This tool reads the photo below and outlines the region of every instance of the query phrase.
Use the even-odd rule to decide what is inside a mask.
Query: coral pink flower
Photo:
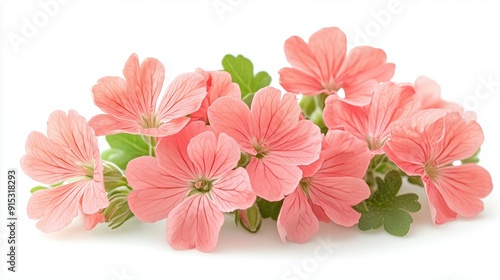
[[[455,219],[457,214],[467,217],[474,216],[483,210],[483,204],[480,199],[489,194],[492,189],[492,182],[490,174],[483,168],[475,164],[462,164],[457,166],[453,165],[454,161],[466,159],[471,156],[478,150],[484,139],[482,129],[476,121],[463,118],[459,112],[446,112],[442,110],[424,110],[414,118],[395,123],[391,129],[391,137],[387,142],[384,150],[389,158],[400,167],[403,171],[412,176],[421,176],[427,194],[433,222],[439,224]]]
[[[250,161],[246,168],[248,172],[252,186],[258,196],[270,201],[277,201],[283,199],[285,195],[290,194],[296,187],[302,177],[302,172],[297,165],[307,165],[318,159],[321,148],[321,136],[319,127],[307,120],[299,120],[300,108],[293,93],[285,93],[282,99],[280,91],[271,87],[266,87],[256,92],[250,110],[244,102],[235,98],[223,97],[215,101],[209,109],[208,113],[211,125],[216,131],[226,133],[236,140],[244,152],[248,153],[251,157]]]
[[[214,101],[220,97],[224,96],[228,96],[236,98],[240,98],[241,94],[238,84],[232,82],[230,74],[224,71],[205,71],[201,69],[197,69],[196,73],[200,74],[204,77],[206,84],[207,94],[201,105],[200,109],[190,115],[191,121],[195,121],[200,120],[209,123],[207,113],[208,108]]]
[[[477,117],[475,113],[476,112],[466,111],[458,104],[454,102],[450,102],[446,101],[441,98],[441,89],[438,83],[431,79],[424,76],[419,76],[416,80],[414,84],[415,90],[421,101],[421,110],[430,109],[444,109],[449,112],[453,112],[453,111],[461,113],[465,118],[474,119],[474,121]]]
[[[323,142],[323,148],[319,160],[308,166],[302,166],[303,177],[299,185],[294,192],[285,197],[277,222],[279,234],[283,242],[287,238],[292,241],[302,243],[311,238],[319,230],[319,220],[326,222],[332,221],[337,224],[345,226],[352,226],[358,222],[360,214],[351,208],[370,196],[370,190],[363,178],[372,156],[364,143],[345,131],[332,130],[328,132]]]
[[[296,36],[290,37],[285,43],[285,52],[288,62],[292,65],[292,69],[287,67],[280,70],[280,83],[287,91],[307,95],[314,95],[322,93],[335,94],[342,88],[345,93],[345,102],[355,105],[363,105],[368,103],[373,92],[379,82],[385,82],[390,80],[394,74],[395,65],[386,61],[386,53],[382,50],[366,46],[356,47],[346,56],[346,36],[341,30],[335,27],[321,29],[311,36],[308,43]]]
[[[239,209],[246,209],[254,203],[256,196],[251,187],[248,175],[245,169],[240,167],[235,169],[240,158],[240,150],[235,140],[223,133],[218,136],[207,128],[203,122],[193,122],[176,135],[163,138],[159,143],[156,150],[157,158],[146,156],[132,160],[127,167],[126,173],[128,181],[134,190],[128,196],[129,205],[133,213],[142,221],[151,222],[167,218],[167,240],[174,249],[185,249],[196,248],[202,251],[209,251],[215,248],[218,238],[218,234],[224,221],[223,212],[229,212]]]
[[[324,111],[324,119],[326,126],[330,129],[342,129],[348,131],[359,139],[367,142],[368,148],[375,154],[383,154],[382,150],[385,140],[389,137],[390,133],[389,125],[397,120],[411,117],[419,111],[420,103],[413,87],[405,84],[397,85],[391,82],[387,82],[380,85],[374,93],[370,104],[360,107],[351,105],[343,102],[335,96],[329,96],[326,101],[326,105]]]
[[[438,83],[433,80],[425,76],[421,76],[416,79],[414,85],[416,92],[420,97],[421,101],[421,109],[438,109],[436,108],[448,109],[452,111],[459,111],[463,109],[457,104],[452,102],[445,101],[441,97],[441,89]]]
[[[29,136],[26,143],[26,155],[21,158],[21,166],[25,173],[35,180],[47,184],[56,184],[62,182],[67,182],[60,186],[35,192],[31,197],[28,203],[28,216],[33,219],[39,219],[36,226],[44,232],[51,232],[60,230],[69,224],[80,211],[84,214],[86,229],[91,229],[99,222],[103,222],[102,215],[97,212],[109,205],[103,182],[103,168],[96,138],[93,130],[88,125],[84,117],[71,110],[68,115],[61,111],[56,111],[51,114],[48,121],[47,136],[39,132],[32,132]]]
[[[168,136],[177,133],[191,120],[187,115],[197,111],[206,95],[206,86],[202,75],[194,73],[188,73],[178,76],[168,87],[158,107],[157,100],[161,91],[164,79],[164,66],[157,60],[153,58],[145,59],[140,65],[137,55],[133,53],[126,62],[123,72],[125,79],[118,77],[107,77],[101,78],[92,90],[95,104],[107,114],[101,114],[93,117],[88,123],[94,128],[96,135],[105,135],[123,132],[158,137]]]

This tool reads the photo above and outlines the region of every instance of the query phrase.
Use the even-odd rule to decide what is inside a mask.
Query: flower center
[[[197,181],[193,182],[193,188],[197,190],[202,193],[206,193],[210,191],[213,186],[213,184],[214,180],[209,180],[205,178],[202,178]]]
[[[267,155],[269,151],[268,150],[263,143],[257,143],[259,144],[254,144],[253,146],[256,152],[256,155],[255,155],[258,159],[262,159],[263,158]]]
[[[157,118],[156,113],[155,115],[149,116],[141,116],[141,121],[138,123],[144,128],[158,128],[162,123]]]
[[[337,94],[341,87],[335,84],[335,82],[331,81],[327,83],[325,83],[322,85],[323,89],[325,89],[329,95],[332,94]]]
[[[432,179],[436,178],[438,174],[438,170],[437,163],[434,161],[429,161],[424,165],[424,169],[427,175]]]
[[[309,196],[309,194],[308,189],[310,184],[312,180],[312,178],[310,177],[304,177],[306,178],[302,178],[299,184],[300,186],[307,196]]]
[[[94,165],[91,165],[82,163],[81,166],[83,168],[85,176],[84,174],[84,176],[89,178],[93,179],[94,175]]]

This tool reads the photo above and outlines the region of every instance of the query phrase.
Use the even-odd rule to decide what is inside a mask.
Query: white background
[[[344,228],[330,224],[322,224],[318,235],[305,244],[281,243],[274,222],[266,222],[258,234],[253,235],[235,227],[230,219],[222,228],[218,245],[214,252],[175,251],[166,244],[165,221],[149,224],[132,221],[114,231],[101,224],[93,231],[83,231],[80,219],[59,233],[44,234],[35,228],[35,221],[27,219],[26,208],[30,188],[37,183],[21,173],[19,165],[27,135],[33,130],[45,132],[48,115],[56,109],[74,109],[88,118],[101,111],[93,105],[90,89],[99,78],[108,75],[121,76],[122,67],[130,54],[136,51],[140,58],[155,57],[164,63],[168,82],[177,75],[201,67],[207,70],[221,69],[220,61],[225,54],[243,54],[254,62],[256,70],[265,70],[273,77],[272,85],[279,87],[277,70],[288,65],[283,50],[283,43],[289,36],[298,35],[305,39],[322,27],[337,26],[346,32],[351,47],[361,43],[383,48],[396,67],[395,82],[412,82],[420,75],[426,75],[441,83],[444,98],[463,104],[469,99],[486,134],[480,161],[492,174],[495,186],[499,183],[498,155],[500,106],[500,29],[499,5],[491,1],[403,1],[393,4],[389,1],[254,1],[247,0],[165,1],[68,1],[47,15],[40,4],[50,0],[28,1],[8,0],[0,3],[1,31],[0,85],[1,99],[1,179],[6,181],[7,168],[18,168],[18,261],[16,274],[6,270],[5,183],[1,189],[1,230],[0,279],[137,279],[243,279],[429,279],[452,280],[500,279],[498,270],[500,193],[497,187],[484,201],[485,211],[473,219],[460,218],[454,222],[439,226],[432,226],[424,194],[417,189],[423,209],[415,215],[410,233],[404,238],[393,237],[380,230],[365,233],[353,228]],[[323,251],[321,239],[336,243],[333,250]],[[23,28],[34,21],[39,26],[23,35]],[[13,37],[25,39],[17,45],[11,42]],[[304,274],[293,274],[294,266]]]

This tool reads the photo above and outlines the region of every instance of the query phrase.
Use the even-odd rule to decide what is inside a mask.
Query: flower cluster
[[[243,56],[226,56],[223,60],[224,71],[206,71],[201,69],[178,76],[162,92],[165,75],[164,65],[156,59],[149,58],[140,62],[137,55],[131,55],[125,64],[122,77],[102,77],[92,89],[94,103],[105,113],[91,117],[89,121],[71,109],[68,114],[57,110],[49,116],[47,134],[32,131],[26,143],[26,154],[21,160],[22,170],[33,179],[47,185],[34,188],[28,204],[28,217],[38,220],[37,227],[44,232],[58,231],[69,225],[78,214],[83,215],[85,228],[90,230],[103,221],[116,228],[134,216],[145,223],[167,219],[167,242],[175,249],[213,250],[217,244],[219,232],[227,217],[233,215],[237,224],[251,232],[259,231],[263,217],[276,220],[278,234],[283,241],[306,242],[318,231],[320,221],[347,227],[357,224],[362,231],[383,226],[392,235],[406,235],[412,220],[410,213],[421,209],[415,194],[398,195],[402,182],[424,187],[434,223],[441,224],[460,216],[471,217],[483,210],[482,199],[492,191],[491,175],[477,163],[477,155],[484,136],[473,112],[466,112],[457,104],[442,100],[437,82],[422,76],[413,83],[396,83],[392,81],[396,65],[387,62],[384,50],[366,46],[356,47],[347,52],[346,36],[340,29],[333,27],[320,29],[306,41],[294,35],[285,42],[285,55],[291,66],[279,70],[280,82],[285,92],[269,86],[271,79],[266,72],[253,73],[253,64]],[[100,153],[96,136],[106,136],[110,149]]]

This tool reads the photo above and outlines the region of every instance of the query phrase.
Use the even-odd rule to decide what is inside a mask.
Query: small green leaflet
[[[283,200],[275,202],[270,202],[262,198],[258,198],[257,200],[257,204],[259,208],[262,218],[272,218],[273,220],[277,220],[281,208],[283,203]]]
[[[242,55],[235,56],[227,54],[223,59],[222,62],[223,69],[231,75],[232,81],[238,84],[240,88],[241,92],[241,98],[243,99],[249,94],[254,93],[258,90],[264,87],[269,85],[271,82],[271,77],[268,73],[261,71],[254,75],[254,68],[252,62],[246,58]]]
[[[112,149],[107,150],[102,153],[102,159],[108,161],[112,162],[122,169],[124,170],[129,161],[140,156],[149,155],[149,144],[144,141],[140,135],[135,135],[123,133],[119,134],[110,135],[106,136],[106,140]]]
[[[362,214],[358,224],[359,229],[365,231],[380,228],[382,225],[386,231],[391,234],[397,236],[403,236],[407,234],[413,220],[411,216],[408,212],[417,212],[422,208],[418,200],[418,195],[411,193],[409,194],[397,195],[402,184],[402,178],[398,171],[390,171],[385,176],[384,181],[379,177],[376,178],[377,190],[373,193],[371,197],[353,208]]]
[[[33,187],[30,191],[30,193],[35,193],[36,191],[48,189],[50,188],[46,186],[37,186]]]

